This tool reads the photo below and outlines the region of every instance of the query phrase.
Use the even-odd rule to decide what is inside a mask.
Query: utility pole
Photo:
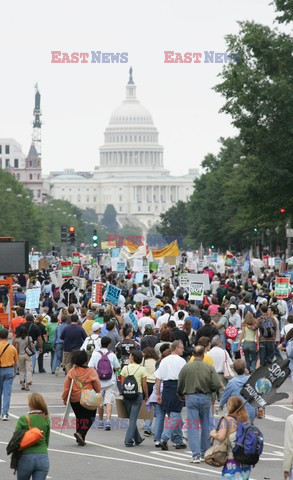
[[[288,221],[286,226],[287,242],[287,258],[289,259],[291,256],[291,231],[290,233],[291,227],[291,220],[289,216]]]

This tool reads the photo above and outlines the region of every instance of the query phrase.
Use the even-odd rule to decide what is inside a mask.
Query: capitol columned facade
[[[132,75],[132,69],[130,69],[129,81],[126,87],[126,98],[120,106],[114,110],[105,133],[104,145],[100,146],[100,164],[96,167],[94,172],[75,172],[71,170],[66,170],[62,172],[52,172],[44,181],[44,186],[53,199],[67,200],[82,209],[90,208],[95,210],[99,216],[102,216],[108,204],[113,204],[117,212],[117,220],[122,225],[126,223],[140,224],[142,228],[147,229],[160,220],[160,214],[166,211],[179,200],[185,201],[192,195],[194,178],[199,175],[198,169],[190,169],[187,175],[179,176],[171,176],[169,171],[164,169],[163,148],[159,143],[158,131],[148,110],[136,98],[136,87]]]

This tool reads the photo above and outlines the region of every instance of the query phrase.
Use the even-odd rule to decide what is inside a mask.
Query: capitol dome
[[[104,145],[100,147],[100,166],[95,169],[101,172],[110,174],[114,173],[129,174],[129,172],[139,169],[140,172],[153,173],[164,173],[163,158],[163,147],[159,145],[157,128],[155,126],[151,114],[139,101],[136,97],[136,87],[132,75],[132,68],[130,68],[129,75],[129,80],[126,86],[126,97],[122,104],[114,110],[110,118],[110,122],[105,132],[105,140]]]

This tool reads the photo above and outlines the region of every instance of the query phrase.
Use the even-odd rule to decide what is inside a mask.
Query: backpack
[[[94,340],[91,335],[89,338],[89,340],[87,344],[86,351],[88,355],[89,359],[91,357],[93,352],[94,352],[95,348],[95,344]]]
[[[272,320],[269,317],[263,320],[263,328],[262,326],[263,333],[263,337],[266,338],[272,338],[274,335],[274,324]]]
[[[112,352],[108,351],[105,355],[100,349],[99,353],[101,354],[101,357],[99,361],[98,360],[97,371],[100,380],[107,380],[111,379],[113,371],[112,372],[112,368],[108,355]]]
[[[277,309],[278,313],[281,317],[285,315],[286,313],[285,309],[282,304],[278,303],[277,305]]]
[[[233,449],[233,453],[234,459],[238,462],[243,465],[250,465],[255,466],[258,462],[263,450],[263,436],[260,430],[256,426],[249,423],[240,421],[234,417],[238,423],[237,427],[235,447]]]
[[[122,395],[125,399],[132,400],[136,400],[139,394],[138,389],[138,384],[136,379],[134,375],[140,367],[140,365],[135,372],[131,375],[129,375],[129,371],[127,367],[128,373],[128,374],[124,381],[122,389]]]
[[[245,307],[243,311],[242,317],[244,320],[247,314],[247,313],[251,312],[254,317],[254,314],[251,306],[249,305],[245,305]]]
[[[121,291],[121,295],[125,297],[126,299],[128,296],[128,291],[126,287],[123,287]]]
[[[293,338],[291,338],[288,342],[286,346],[286,352],[288,359],[289,359],[293,360]]]

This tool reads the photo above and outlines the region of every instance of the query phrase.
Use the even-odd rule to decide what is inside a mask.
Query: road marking
[[[282,446],[277,445],[264,442],[264,445],[270,446],[276,448],[285,450],[284,449],[284,447]]]
[[[285,423],[286,421],[285,419],[278,417],[277,417],[270,415],[266,414],[265,417],[266,419],[274,422],[278,422]]]
[[[275,452],[262,452],[262,454],[267,455],[271,455],[279,457],[283,457],[285,455],[281,452],[279,452],[273,451]]]
[[[6,461],[1,459],[0,458],[0,463],[6,463]],[[3,441],[3,443],[4,443],[4,442]]]
[[[272,458],[264,458],[262,457],[258,460],[261,461],[283,461],[283,459],[281,458],[274,458],[276,457]]]
[[[129,463],[133,463],[141,465],[151,466],[164,469],[171,470],[188,473],[194,475],[194,473],[199,473],[202,475],[209,476],[209,478],[213,477],[217,477],[221,474],[219,472],[207,470],[212,472],[212,476],[211,473],[207,473],[197,472],[198,468],[192,465],[176,464],[191,468],[191,470],[186,470],[179,468],[174,467],[155,464],[151,463],[119,458],[93,454],[62,450],[54,449],[47,449],[52,452],[63,453],[73,455],[77,455],[90,457],[108,460],[110,460]],[[91,441],[86,443],[92,443]]]
[[[277,407],[285,409],[289,411],[291,411],[292,415],[293,413],[293,409],[291,405],[291,408],[284,405],[274,405]]]

